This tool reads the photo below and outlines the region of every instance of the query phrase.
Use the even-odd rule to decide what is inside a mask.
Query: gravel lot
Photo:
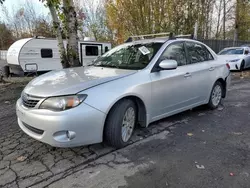
[[[7,61],[3,60],[0,60],[0,69],[6,65],[7,65]]]
[[[245,72],[245,78],[241,79],[239,74],[235,73],[234,80],[227,99],[218,110],[210,111],[203,107],[174,116],[154,123],[147,128],[137,129],[129,146],[118,151],[103,144],[68,149],[54,148],[30,138],[20,130],[17,124],[15,112],[15,101],[19,96],[25,84],[17,83],[6,85],[0,85],[0,183],[0,187],[43,187],[47,186],[56,187],[116,187],[120,186],[129,187],[180,187],[250,187],[250,165],[249,161],[250,153],[250,139],[249,135],[250,127],[250,114],[249,110],[250,104],[250,80]],[[195,164],[206,166],[203,171],[196,169]],[[112,174],[113,178],[107,177],[104,172]],[[230,177],[229,172],[235,173],[237,176]]]

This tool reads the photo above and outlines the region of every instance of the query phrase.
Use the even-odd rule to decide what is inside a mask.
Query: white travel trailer
[[[62,69],[62,66],[60,60],[60,56],[59,52],[58,43],[56,39],[39,38],[26,38],[17,41],[10,46],[7,53],[7,61],[9,68],[9,73],[16,74],[23,74],[33,72],[46,72],[48,71]],[[86,40],[78,42],[79,52],[79,58],[82,65],[83,66],[89,65],[94,59],[111,49],[111,43],[97,42],[88,38]],[[63,43],[66,45],[66,42]]]

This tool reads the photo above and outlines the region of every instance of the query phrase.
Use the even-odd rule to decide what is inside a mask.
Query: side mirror
[[[249,53],[249,51],[247,49],[245,52],[245,55],[248,55]]]
[[[177,68],[178,64],[176,60],[167,59],[162,61],[161,61],[159,65],[159,67],[163,70],[172,70]]]

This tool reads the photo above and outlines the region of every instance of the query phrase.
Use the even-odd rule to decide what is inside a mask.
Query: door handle
[[[210,66],[209,71],[213,71],[215,68],[216,67],[211,67]]]
[[[186,78],[191,77],[191,74],[189,73],[187,73],[183,76]]]

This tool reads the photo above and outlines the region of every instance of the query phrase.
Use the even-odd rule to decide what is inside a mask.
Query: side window
[[[41,49],[41,57],[44,58],[52,58],[53,56],[53,54],[52,49]]]
[[[178,66],[182,66],[187,64],[186,54],[185,52],[184,43],[172,43],[174,44],[170,44],[162,55],[160,59],[163,60],[168,59],[172,59],[177,61],[178,65]]]
[[[186,44],[188,55],[190,59],[190,64],[192,64],[206,61],[213,60],[213,57],[206,47],[204,45],[193,42],[186,42]]]
[[[86,56],[98,56],[98,46],[85,46],[85,52]]]

